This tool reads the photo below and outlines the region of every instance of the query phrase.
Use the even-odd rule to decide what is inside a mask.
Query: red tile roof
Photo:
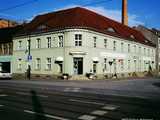
[[[25,30],[33,32],[35,32],[40,25],[44,25],[48,26],[47,30],[57,29],[70,28],[75,28],[77,27],[91,29],[100,32],[110,35],[138,42],[142,43],[146,45],[155,46],[154,44],[153,44],[149,41],[138,31],[134,29],[124,25],[118,22],[108,18],[89,10],[84,8],[76,7],[77,8],[72,8],[55,12],[49,13],[43,15],[39,15],[32,20],[27,26],[26,24]],[[107,31],[108,28],[112,28],[116,31],[115,32],[111,32]],[[131,38],[131,36],[134,36],[134,38]]]

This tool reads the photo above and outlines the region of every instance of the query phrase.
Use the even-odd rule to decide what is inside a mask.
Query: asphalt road
[[[129,119],[136,120],[160,120],[160,107],[159,100],[155,100],[130,97],[115,96],[109,95],[96,94],[82,93],[77,90],[72,91],[72,92],[68,90],[64,91],[60,91],[48,89],[48,87],[43,85],[39,86],[24,85],[6,84],[0,83],[0,120],[131,120]]]

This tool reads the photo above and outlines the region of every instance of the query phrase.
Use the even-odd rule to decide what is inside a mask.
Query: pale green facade
[[[77,66],[75,67],[76,64],[82,64],[82,71],[81,71],[83,75],[90,72],[95,72],[95,74],[118,73],[127,73],[148,71],[150,65],[155,70],[155,48],[150,46],[149,46],[136,42],[115,37],[85,29],[65,29],[65,30],[49,32],[47,33],[43,33],[26,36],[15,37],[13,41],[13,52],[12,69],[12,73],[23,73],[27,70],[27,65],[31,63],[31,73],[34,74],[50,74],[48,75],[60,74],[60,68],[59,64],[55,63],[57,60],[62,62],[62,73],[67,73],[70,75],[78,74],[75,68],[77,69]],[[27,41],[30,37],[31,43],[31,50],[32,60],[28,64],[27,58],[28,53],[25,53],[27,46]],[[82,46],[75,46],[75,37],[76,33],[82,35]],[[46,70],[47,58],[51,58],[51,70]],[[59,47],[59,36],[63,36],[63,47]],[[40,57],[40,69],[36,69],[36,59]],[[47,48],[48,42],[46,37],[51,37],[51,48]],[[41,39],[40,48],[36,48],[37,44],[37,38]],[[21,49],[19,49],[19,41],[23,41],[21,43]],[[75,58],[82,58],[78,60],[82,62],[77,62]],[[109,61],[114,62],[110,67]],[[21,64],[21,69],[18,68],[19,64]],[[21,59],[21,63],[19,63],[18,59]],[[107,42],[105,44],[105,38]],[[129,43],[130,47],[127,47]],[[96,41],[93,40],[96,38]]]

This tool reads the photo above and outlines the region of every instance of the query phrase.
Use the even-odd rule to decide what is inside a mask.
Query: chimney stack
[[[128,17],[127,4],[127,0],[122,0],[122,23],[123,25],[127,25],[128,27]]]

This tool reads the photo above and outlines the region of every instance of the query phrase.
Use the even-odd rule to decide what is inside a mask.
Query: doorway
[[[77,75],[83,74],[83,58],[73,58],[74,65],[73,63],[74,74]]]

